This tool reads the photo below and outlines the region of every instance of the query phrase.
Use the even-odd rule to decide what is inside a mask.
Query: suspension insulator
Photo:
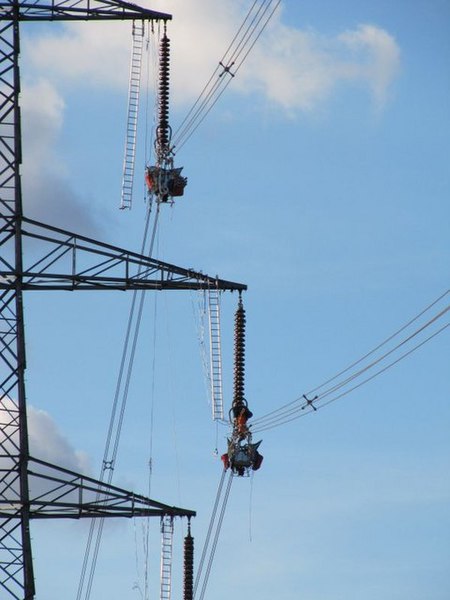
[[[160,158],[167,154],[170,138],[169,115],[169,76],[170,46],[170,41],[165,33],[160,42],[159,77],[159,116],[156,137],[157,152]]]
[[[245,325],[246,321],[245,312],[241,299],[240,298],[238,307],[235,314],[234,350],[234,393],[233,404],[241,404],[244,400],[244,387],[245,365]]]
[[[184,539],[184,593],[183,600],[193,600],[193,583],[194,561],[194,538],[191,536],[190,527],[189,527],[187,536]]]

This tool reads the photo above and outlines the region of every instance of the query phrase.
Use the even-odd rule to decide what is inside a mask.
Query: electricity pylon
[[[31,519],[58,518],[83,518],[125,516],[193,516],[195,512],[166,505],[76,473],[30,456],[28,440],[25,383],[26,360],[23,303],[24,292],[31,290],[176,290],[217,288],[224,290],[244,290],[246,285],[225,281],[163,262],[29,219],[23,214],[20,171],[22,138],[19,101],[20,81],[19,59],[20,43],[20,23],[24,21],[56,21],[131,20],[168,21],[172,16],[116,0],[63,0],[47,4],[41,1],[8,0],[0,3],[0,315],[0,597],[5,599],[32,600],[35,594],[30,527]],[[33,260],[29,259],[23,247],[26,239],[33,239]]]

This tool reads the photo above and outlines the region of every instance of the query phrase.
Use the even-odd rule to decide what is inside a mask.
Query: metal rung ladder
[[[208,292],[209,320],[210,346],[210,364],[211,386],[212,410],[212,415],[214,420],[224,420],[223,401],[222,372],[221,336],[220,321],[220,291],[216,288],[210,288]]]
[[[160,589],[160,600],[171,600],[171,579],[172,565],[173,543],[173,517],[166,515],[161,520],[161,560]]]
[[[136,144],[137,127],[139,108],[139,97],[140,91],[142,59],[144,32],[144,21],[133,21],[132,40],[132,48],[130,69],[128,110],[126,136],[123,168],[122,191],[120,209],[131,209],[134,175],[134,171]]]

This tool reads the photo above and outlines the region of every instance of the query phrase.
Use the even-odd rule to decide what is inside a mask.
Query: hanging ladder
[[[165,515],[161,520],[161,555],[160,596],[160,600],[171,600],[171,580],[172,564],[173,542],[173,517],[169,515]]]
[[[144,34],[144,21],[133,21],[132,40],[132,48],[130,69],[128,109],[125,148],[124,157],[121,202],[120,209],[130,209],[132,204],[132,198],[136,144],[137,125],[139,108],[139,101],[141,74],[142,58]]]
[[[222,365],[221,342],[220,317],[220,291],[216,288],[209,288],[208,293],[209,319],[210,347],[210,368],[212,411],[213,420],[224,420],[222,378]]]

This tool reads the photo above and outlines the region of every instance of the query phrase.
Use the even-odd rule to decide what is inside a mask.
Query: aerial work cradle
[[[248,475],[251,470],[259,470],[264,457],[258,451],[261,441],[253,443],[250,428],[248,421],[253,415],[244,396],[245,337],[245,313],[241,296],[235,316],[234,375],[234,394],[232,406],[230,412],[230,421],[232,425],[232,431],[231,436],[228,440],[228,450],[221,457],[225,469],[231,468],[234,474],[238,476]]]
[[[167,168],[156,166],[147,166],[145,173],[145,179],[149,192],[153,193],[161,202],[168,202],[171,198],[176,197],[183,196],[185,187],[187,183],[187,178],[181,176],[182,167],[180,168]]]
[[[182,196],[188,179],[181,175],[182,168],[174,168],[173,159],[173,153],[170,142],[172,132],[169,123],[169,76],[170,42],[165,30],[161,39],[159,61],[158,117],[158,125],[156,129],[155,147],[156,159],[156,165],[147,166],[145,172],[145,179],[149,192],[155,196],[158,202],[172,202],[174,197]]]

